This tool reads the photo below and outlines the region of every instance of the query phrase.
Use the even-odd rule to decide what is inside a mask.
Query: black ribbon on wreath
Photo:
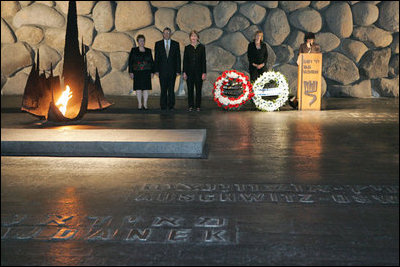
[[[242,84],[231,80],[229,80],[229,82],[222,87],[223,89],[222,95],[229,97],[238,98],[242,93],[243,95],[243,88]]]

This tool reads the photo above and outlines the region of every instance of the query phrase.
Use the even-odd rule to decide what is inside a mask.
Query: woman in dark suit
[[[203,82],[206,78],[206,57],[205,46],[199,43],[199,35],[196,30],[192,30],[189,35],[190,40],[190,44],[186,46],[184,51],[183,70],[183,78],[187,81],[188,95],[188,99],[189,111],[191,111],[195,108],[200,112],[201,104],[202,86]],[[196,100],[194,103],[194,87],[196,87]]]
[[[253,82],[263,73],[267,71],[267,65],[266,67],[268,57],[268,53],[266,44],[262,41],[263,39],[263,32],[258,30],[255,34],[253,42],[249,43],[248,47],[247,56],[248,54],[249,68],[250,78],[251,82]]]
[[[145,43],[145,36],[141,34],[137,36],[138,47],[132,48],[129,57],[129,70],[130,76],[133,80],[133,90],[135,90],[137,95],[138,105],[138,109],[141,110],[142,108],[142,94],[143,96],[143,109],[147,110],[148,90],[152,90],[151,79],[154,75],[154,64],[151,49],[144,47]]]

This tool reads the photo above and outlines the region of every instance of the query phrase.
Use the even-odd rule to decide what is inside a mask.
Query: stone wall
[[[399,1],[143,1],[139,2],[119,1],[77,1],[79,36],[90,49],[87,55],[89,71],[93,74],[97,66],[105,94],[127,95],[132,86],[132,81],[129,77],[127,66],[128,55],[131,47],[136,45],[136,36],[143,33],[146,37],[146,46],[154,50],[154,43],[162,38],[162,30],[166,25],[174,31],[172,38],[179,41],[182,55],[185,46],[189,43],[188,32],[193,29],[200,31],[200,41],[206,45],[208,78],[203,87],[204,95],[211,95],[213,83],[223,70],[236,69],[247,74],[248,64],[246,49],[256,30],[263,30],[269,53],[268,67],[282,72],[288,78],[291,92],[295,93],[297,89],[297,70],[296,61],[299,46],[303,40],[305,32],[314,32],[323,52],[323,89],[327,96],[337,97],[344,96],[358,97],[387,96],[399,96]],[[61,74],[66,24],[67,1],[1,1],[1,94],[22,94],[35,55],[40,48],[40,69],[49,71],[52,64],[56,75]],[[179,95],[184,95],[186,86],[180,76],[175,85]],[[152,94],[158,95],[160,91],[158,79],[154,77]]]

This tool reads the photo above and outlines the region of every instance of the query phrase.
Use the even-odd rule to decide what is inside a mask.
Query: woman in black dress
[[[199,42],[199,35],[196,30],[192,30],[189,35],[190,40],[190,44],[186,46],[184,51],[183,70],[183,78],[187,81],[188,95],[188,99],[189,111],[192,111],[195,107],[197,111],[200,111],[201,102],[202,86],[203,82],[206,78],[206,57],[205,46]],[[194,87],[196,87],[196,100],[194,104]]]
[[[151,49],[144,47],[145,43],[145,39],[144,35],[138,35],[137,37],[138,47],[132,48],[129,57],[129,70],[130,76],[133,80],[133,88],[136,92],[138,101],[138,110],[144,109],[147,110],[148,90],[152,90],[151,79],[154,75],[154,63],[152,55]],[[142,95],[143,97],[143,109],[142,107]]]
[[[249,42],[247,54],[248,55],[249,67],[250,78],[251,82],[253,82],[263,73],[267,71],[267,66],[268,53],[266,44],[262,41],[263,39],[263,32],[258,30],[255,34],[254,41],[250,43]]]

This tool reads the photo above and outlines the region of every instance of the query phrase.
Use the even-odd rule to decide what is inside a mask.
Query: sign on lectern
[[[298,69],[298,88],[297,93],[299,106],[299,110],[321,110],[321,100],[322,96],[321,92],[322,85],[321,87],[322,81],[321,77],[322,73],[322,53],[300,53],[300,63]]]

